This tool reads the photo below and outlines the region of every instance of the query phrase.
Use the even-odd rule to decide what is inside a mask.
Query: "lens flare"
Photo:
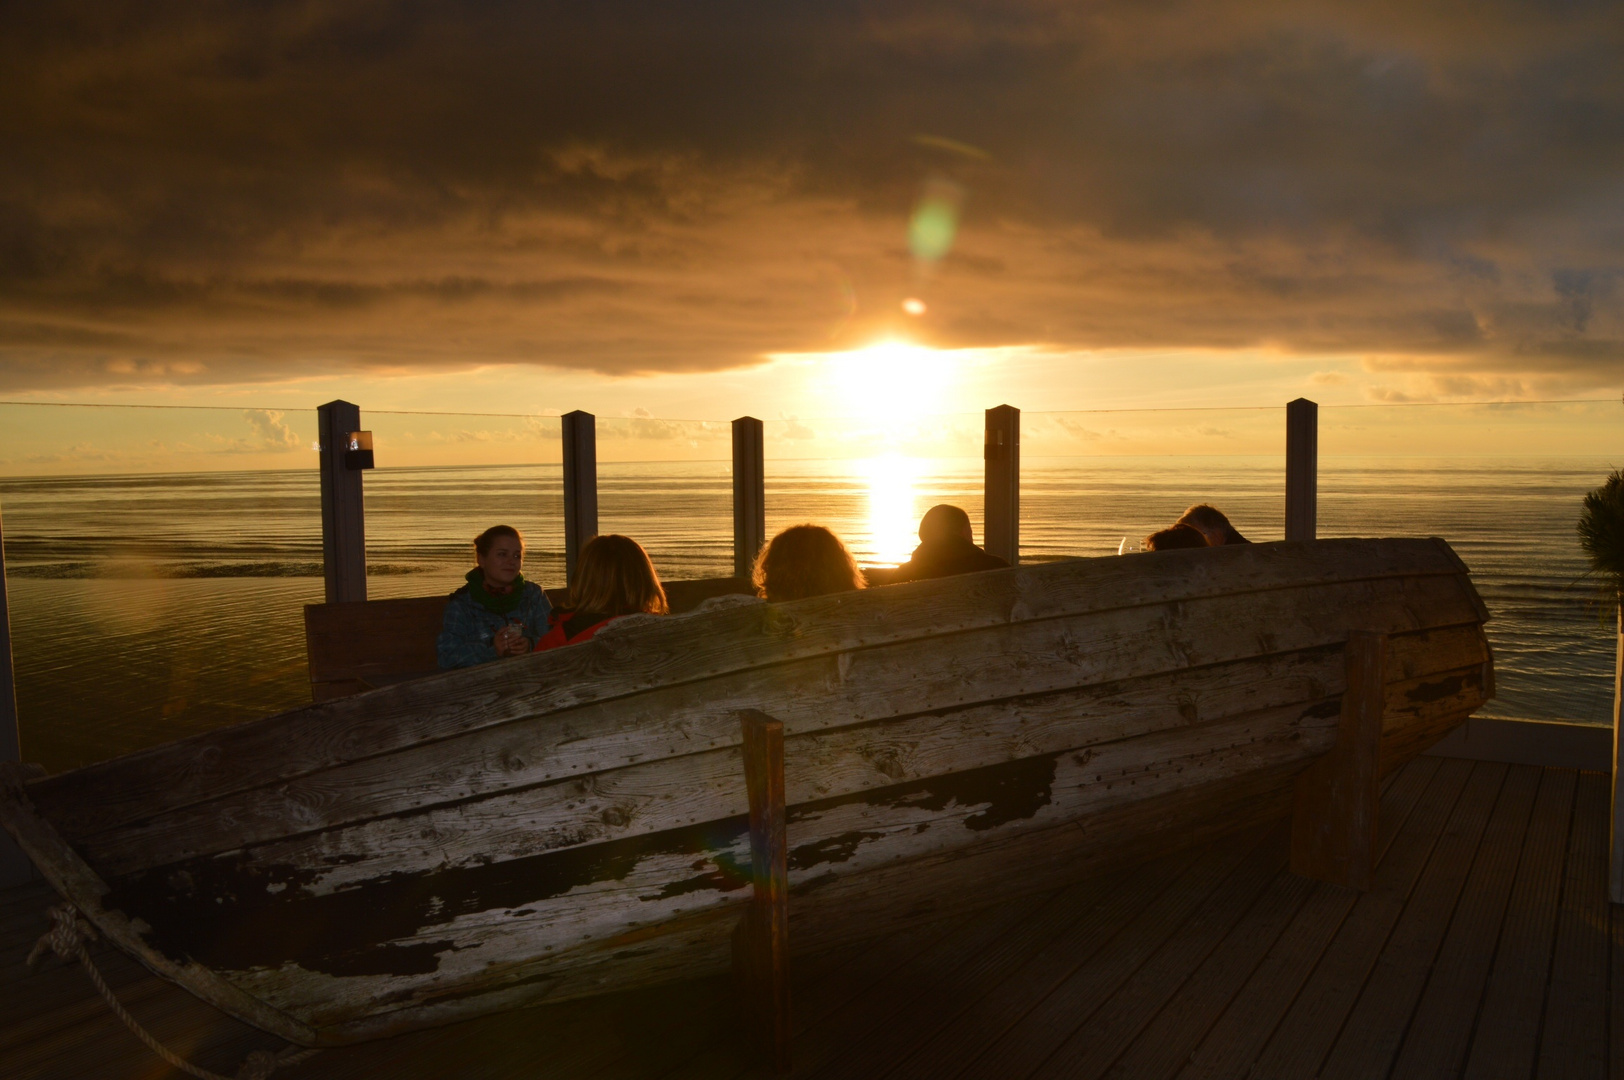
[[[916,317],[923,316],[927,310],[927,305],[920,299],[911,297],[902,301],[901,307],[906,314]]]
[[[953,181],[935,176],[927,181],[910,219],[908,232],[910,249],[916,260],[924,264],[935,264],[948,254],[955,240],[965,190]]]

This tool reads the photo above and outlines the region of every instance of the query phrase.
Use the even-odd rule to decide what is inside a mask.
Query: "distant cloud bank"
[[[8,8],[0,69],[0,390],[241,383],[341,371],[404,372],[521,362],[618,374],[720,370],[776,354],[850,348],[894,331],[943,347],[1038,344],[1057,349],[1196,348],[1348,355],[1442,393],[1528,394],[1615,386],[1624,372],[1624,22],[1615,3],[1348,4],[923,2],[869,5],[603,3],[569,5],[485,1],[462,4],[32,5]],[[910,248],[910,214],[952,190],[953,221],[933,234],[928,260]],[[264,445],[292,445],[293,436],[269,414],[253,422]]]

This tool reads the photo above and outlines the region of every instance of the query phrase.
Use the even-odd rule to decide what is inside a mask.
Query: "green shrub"
[[[1580,544],[1589,561],[1591,575],[1596,578],[1605,611],[1610,613],[1618,607],[1620,595],[1624,590],[1624,470],[1615,470],[1602,485],[1585,496],[1577,527]]]

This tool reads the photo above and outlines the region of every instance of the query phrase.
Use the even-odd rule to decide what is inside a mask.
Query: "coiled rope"
[[[199,1080],[267,1080],[277,1068],[294,1065],[318,1053],[318,1049],[300,1049],[290,1046],[279,1052],[256,1050],[249,1054],[233,1079],[193,1065],[167,1048],[148,1032],[118,1001],[89,955],[85,942],[98,939],[94,927],[83,918],[72,904],[64,903],[49,908],[46,913],[52,928],[41,936],[29,954],[26,963],[30,969],[48,950],[69,963],[78,960],[106,1005],[140,1041],[171,1066]]]

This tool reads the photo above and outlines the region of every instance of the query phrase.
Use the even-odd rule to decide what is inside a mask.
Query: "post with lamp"
[[[765,543],[764,456],[764,426],[761,420],[747,416],[732,420],[732,461],[735,577],[750,579],[757,554]]]
[[[1317,403],[1300,398],[1287,403],[1285,526],[1285,539],[1289,541],[1317,539]]]
[[[1008,405],[1002,405],[985,411],[984,543],[985,551],[1003,558],[1012,566],[1019,562],[1020,410]]]
[[[318,407],[325,598],[328,603],[366,601],[367,591],[362,472],[374,466],[372,432],[362,430],[358,406],[340,399]]]
[[[14,671],[9,622],[8,596],[6,587],[3,528],[0,524],[0,763],[21,763],[19,720],[16,701]],[[25,883],[34,876],[31,863],[7,833],[0,831],[0,888]]]
[[[562,415],[561,420],[563,451],[564,513],[566,581],[573,582],[580,551],[598,532],[598,510],[596,464],[595,415],[578,410]]]

